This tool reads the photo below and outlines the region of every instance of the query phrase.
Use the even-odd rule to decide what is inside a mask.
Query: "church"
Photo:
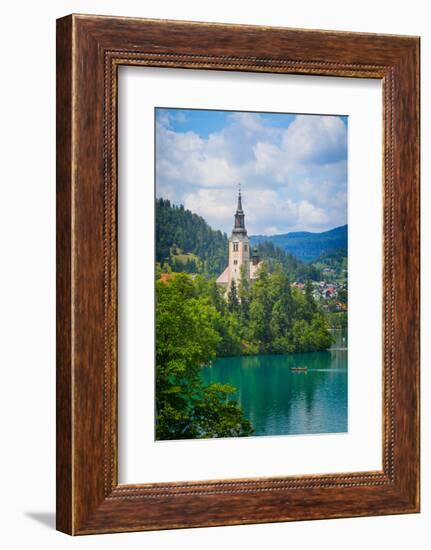
[[[242,206],[241,190],[239,188],[237,208],[234,218],[234,225],[228,245],[228,265],[221,275],[217,278],[216,283],[228,290],[233,280],[237,286],[241,278],[241,269],[244,265],[245,275],[251,282],[256,278],[258,269],[261,264],[256,247],[250,255],[250,243],[245,226],[245,215]]]

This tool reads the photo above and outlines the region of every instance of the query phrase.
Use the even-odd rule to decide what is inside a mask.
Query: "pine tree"
[[[306,321],[310,322],[314,314],[317,310],[317,305],[313,297],[312,293],[313,289],[311,281],[307,280],[305,287],[305,300],[304,313],[304,317]]]
[[[241,306],[241,318],[243,322],[247,321],[249,317],[249,310],[251,294],[250,281],[247,275],[246,270],[244,265],[242,265],[240,271],[240,282],[238,292],[239,301]]]
[[[250,326],[255,338],[260,342],[261,347],[261,351],[267,351],[271,338],[270,324],[273,304],[271,295],[270,278],[265,263],[259,269],[257,277],[253,286],[253,298],[250,305]]]
[[[236,280],[232,280],[231,283],[230,288],[228,292],[228,305],[229,311],[233,313],[237,313],[239,309],[239,302],[237,288],[235,281]]]

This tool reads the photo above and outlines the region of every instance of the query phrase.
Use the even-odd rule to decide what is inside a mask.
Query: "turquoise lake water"
[[[230,383],[239,390],[234,397],[240,404],[246,417],[251,421],[257,436],[332,433],[346,432],[348,428],[347,421],[348,412],[347,399],[347,335],[340,330],[334,333],[336,341],[329,351],[298,354],[245,356],[216,359],[211,366],[202,368],[202,376],[205,383]],[[307,367],[307,372],[293,372],[291,367]]]

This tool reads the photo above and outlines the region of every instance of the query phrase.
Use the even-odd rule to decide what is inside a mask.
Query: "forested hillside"
[[[291,254],[296,258],[303,261],[310,262],[315,260],[321,255],[335,250],[344,252],[347,257],[347,224],[321,233],[301,232],[295,232],[270,236],[261,235],[251,236],[252,245],[258,244],[259,245],[264,242],[271,242],[285,252]]]
[[[304,282],[304,283],[308,280],[316,281],[319,280],[321,273],[313,264],[304,262],[287,253],[270,241],[263,241],[257,245],[257,247],[260,259],[265,261],[269,272],[273,272],[278,264],[282,265],[284,271],[289,277],[291,281]]]
[[[178,206],[171,204],[169,200],[158,198],[156,202],[156,260],[163,270],[171,270],[175,272],[201,273],[211,277],[217,277],[226,268],[228,259],[228,238],[226,234],[212,229],[202,217],[185,209],[182,205]],[[258,252],[261,259],[265,261],[270,272],[274,270],[277,264],[281,263],[286,274],[294,281],[319,280],[320,273],[313,265],[300,261],[292,255],[285,252],[271,241],[263,241],[258,244]]]
[[[193,273],[205,273],[212,276],[217,276],[226,268],[228,253],[228,240],[226,234],[212,229],[203,218],[180,206],[172,205],[169,200],[158,198],[156,202],[156,261],[162,264],[167,263],[173,271],[183,271]]]

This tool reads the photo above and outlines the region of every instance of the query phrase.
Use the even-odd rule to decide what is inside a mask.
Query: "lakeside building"
[[[256,278],[258,269],[261,264],[256,246],[250,255],[250,243],[245,225],[245,215],[242,206],[241,190],[239,188],[237,207],[234,217],[234,225],[228,245],[228,265],[216,280],[216,283],[228,290],[234,281],[237,286],[241,278],[241,269],[243,268],[246,276],[251,282]]]

